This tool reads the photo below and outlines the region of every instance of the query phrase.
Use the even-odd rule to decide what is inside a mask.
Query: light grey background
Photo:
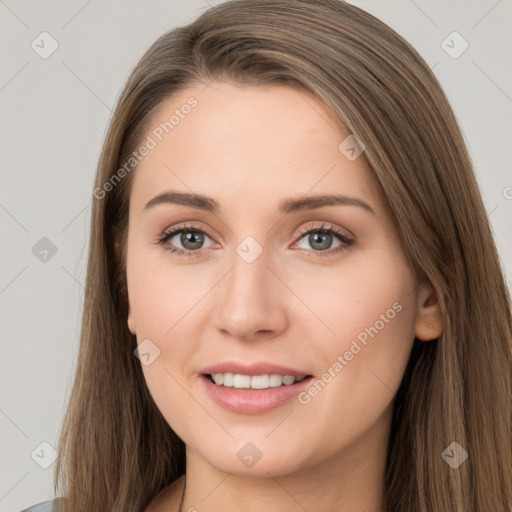
[[[203,0],[130,1],[112,0],[48,1],[0,0],[0,105],[1,177],[0,210],[2,248],[0,295],[2,345],[0,395],[0,512],[13,512],[52,497],[53,464],[44,470],[39,464],[50,463],[51,450],[42,441],[55,447],[75,368],[85,276],[91,196],[96,165],[112,107],[131,68],[159,35],[175,26],[189,22],[215,2]],[[512,0],[435,0],[353,0],[355,4],[380,18],[411,42],[437,74],[455,110],[472,156],[509,283],[512,275],[512,248],[510,229],[512,214],[512,177],[511,173],[512,51]],[[45,236],[58,248],[56,254],[43,263],[31,250]],[[50,49],[50,40],[37,37],[45,30],[58,42],[58,49],[44,60],[30,47],[34,39],[41,51]],[[456,30],[470,46],[456,59],[447,54],[462,49],[463,40],[449,35]]]

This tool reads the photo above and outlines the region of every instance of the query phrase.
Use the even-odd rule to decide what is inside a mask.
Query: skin
[[[216,81],[208,86],[192,86],[162,103],[150,126],[160,125],[192,95],[199,103],[139,164],[133,180],[130,201],[127,265],[129,304],[128,327],[140,343],[148,337],[161,353],[149,366],[142,365],[147,385],[161,413],[187,446],[186,494],[182,510],[297,511],[377,512],[381,508],[386,451],[394,397],[400,384],[415,336],[425,342],[441,335],[442,318],[434,290],[429,283],[417,283],[406,259],[389,207],[363,155],[351,162],[337,147],[349,134],[315,97],[283,85],[245,86]],[[306,406],[294,398],[266,413],[248,415],[226,410],[211,400],[199,375],[202,367],[223,361],[269,362],[298,369],[319,378],[350,348],[352,341],[397,302],[402,308]],[[283,214],[276,209],[282,199],[334,193],[364,200],[375,213],[353,205],[335,205]],[[194,257],[175,255],[164,248],[171,245],[183,249],[179,234],[161,246],[156,241],[165,230],[184,222],[205,233],[202,254]],[[161,204],[144,211],[146,202],[166,190],[198,193],[214,198],[221,207],[217,214],[182,205]],[[333,253],[341,245],[335,234],[320,258],[307,234],[298,234],[305,228],[318,228],[322,223],[352,234],[355,243]],[[183,476],[153,499],[146,512],[177,511],[183,483]],[[254,262],[248,264],[235,250],[250,235],[264,250]],[[241,463],[236,453],[249,441],[261,451],[261,459],[250,468]]]

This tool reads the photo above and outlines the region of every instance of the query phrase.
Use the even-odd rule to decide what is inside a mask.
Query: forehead
[[[209,85],[195,85],[183,90],[164,101],[151,120],[146,136],[152,140],[153,147],[138,165],[135,173],[131,198],[139,203],[168,188],[228,197],[232,200],[258,196],[266,201],[291,196],[338,191],[378,199],[380,191],[363,154],[355,160],[349,160],[340,149],[340,145],[350,135],[323,103],[310,94],[284,85],[243,86],[222,82],[214,82]]]

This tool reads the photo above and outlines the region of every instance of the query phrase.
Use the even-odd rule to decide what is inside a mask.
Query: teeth
[[[227,374],[216,374],[216,376],[220,376],[223,382],[222,381],[222,385],[229,387],[233,387],[234,376],[230,373],[225,373]]]
[[[233,387],[238,388],[250,388],[251,386],[251,377],[246,375],[235,374],[233,378]]]
[[[270,377],[267,375],[262,375],[260,376],[252,376],[250,379],[250,387],[253,389],[265,389],[269,387]]]
[[[239,374],[223,373],[217,373],[211,375],[214,381],[217,385],[221,385],[238,389],[265,389],[279,387],[283,385],[291,385],[295,383],[304,380],[305,376],[296,377],[288,375],[284,376],[275,374],[269,375],[264,375],[252,376]]]
[[[282,385],[283,383],[283,379],[281,375],[270,375],[269,380],[269,386],[272,387],[278,387]]]

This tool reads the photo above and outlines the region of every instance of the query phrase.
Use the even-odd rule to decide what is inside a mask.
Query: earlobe
[[[418,301],[415,331],[415,337],[422,341],[430,341],[439,338],[443,331],[444,324],[442,312],[436,292],[431,283],[421,283],[418,295]]]
[[[132,314],[130,305],[129,300],[127,297],[128,307],[127,325],[131,333],[131,334],[135,335],[136,334],[135,325],[135,321]]]

